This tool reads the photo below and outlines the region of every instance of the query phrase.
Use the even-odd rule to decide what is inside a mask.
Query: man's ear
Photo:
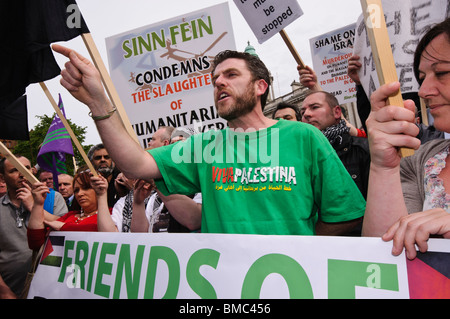
[[[256,92],[257,96],[261,96],[265,93],[269,86],[265,80],[261,79],[255,81],[256,85]]]
[[[337,119],[341,119],[342,115],[342,110],[340,106],[338,105],[339,106],[335,106],[333,110],[333,114],[336,120]]]

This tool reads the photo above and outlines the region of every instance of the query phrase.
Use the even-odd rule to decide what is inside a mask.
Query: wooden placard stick
[[[10,151],[1,141],[0,143],[0,153],[4,155],[6,159],[13,164],[13,166],[29,181],[31,185],[40,181],[31,173],[31,171],[26,168]]]
[[[367,32],[370,42],[374,60],[379,80],[381,85],[398,81],[398,77],[392,51],[383,11],[381,0],[361,0],[361,4],[364,16]],[[399,88],[395,95],[389,97],[387,101],[388,105],[393,105],[403,107],[403,99]],[[414,154],[414,150],[407,148],[401,148],[399,153],[404,157]]]
[[[279,33],[283,39],[289,50],[293,56],[298,65],[302,67],[300,68],[305,68],[305,65],[299,54],[294,46],[291,41],[284,29],[279,32]],[[320,83],[316,83],[316,90],[318,90],[322,91],[322,89],[319,84]]]
[[[84,160],[86,164],[87,165],[94,176],[99,176],[98,175],[92,164],[85,153],[84,150],[70,127],[70,126],[60,109],[56,102],[50,93],[45,83],[40,81],[40,85],[53,107],[55,111],[65,127],[69,134],[76,147],[80,153]]]
[[[106,68],[104,64],[100,54],[90,33],[83,33],[82,38],[94,64],[99,71],[100,74],[107,93],[110,99],[116,108],[119,115],[125,128],[130,136],[139,144],[136,133],[134,131],[117,92]]]
[[[285,43],[296,61],[298,65],[300,65],[303,69],[305,66],[305,65],[299,54],[286,33],[284,29],[279,32]]]
[[[423,98],[420,98],[420,104],[422,119],[422,123],[428,126],[429,124],[427,110],[426,104]]]

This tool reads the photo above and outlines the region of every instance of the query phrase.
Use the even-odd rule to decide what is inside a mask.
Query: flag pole
[[[379,80],[381,85],[398,81],[398,77],[392,51],[383,11],[381,0],[360,0],[364,16],[365,21],[373,21],[373,17],[380,24],[378,25],[366,26],[367,33],[369,38]],[[395,105],[401,107],[403,106],[403,99],[400,90],[398,90],[395,95],[389,97],[387,101],[387,105]],[[401,148],[400,152],[403,157],[409,156],[414,154],[414,150],[409,148]],[[380,16],[374,17],[370,10],[376,8],[375,13]]]
[[[83,33],[81,36],[95,65],[99,71],[104,85],[108,95],[110,99],[116,108],[119,115],[129,135],[140,145],[135,132],[134,131],[117,92],[106,68],[104,64],[100,54],[94,41],[90,33]]]
[[[86,164],[87,165],[94,176],[99,176],[98,175],[92,164],[85,153],[84,150],[69,125],[66,119],[62,113],[56,102],[53,98],[44,82],[40,82],[40,85],[53,107],[61,121],[65,127],[69,134],[76,147],[82,156]]]
[[[306,65],[304,63],[296,49],[288,36],[284,29],[282,29],[279,33],[287,46],[289,50],[293,56],[298,65],[302,68],[305,68]],[[316,86],[317,90],[321,90],[322,92],[322,89],[319,84],[320,83],[316,83]]]
[[[19,172],[32,184],[39,182],[39,180],[21,163],[10,151],[1,141],[0,143],[0,152],[4,155],[6,159],[8,159]]]
[[[75,173],[78,169],[78,168],[75,157],[76,156],[72,156],[73,163],[74,167],[74,171]]]

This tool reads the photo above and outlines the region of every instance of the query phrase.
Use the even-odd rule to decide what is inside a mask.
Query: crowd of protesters
[[[404,107],[386,105],[388,97],[399,89],[399,82],[382,85],[369,99],[359,96],[360,115],[364,128],[355,128],[347,122],[334,96],[317,88],[317,78],[311,68],[298,68],[301,81],[310,90],[300,109],[292,105],[279,105],[271,118],[264,116],[263,111],[269,91],[270,75],[263,62],[255,56],[234,51],[222,51],[213,60],[212,80],[217,113],[229,123],[227,129],[199,134],[183,128],[161,127],[153,134],[149,149],[144,150],[129,136],[102,86],[99,73],[93,64],[71,49],[55,44],[52,49],[70,59],[62,73],[61,84],[76,98],[88,106],[103,143],[93,147],[88,156],[96,172],[81,167],[74,176],[63,174],[54,177],[50,172],[40,172],[39,182],[31,185],[7,158],[0,159],[0,186],[6,187],[0,200],[0,298],[21,298],[33,253],[41,248],[49,231],[151,232],[184,232],[285,235],[381,236],[386,241],[393,240],[393,254],[398,255],[405,249],[408,259],[416,256],[416,244],[421,252],[427,251],[427,240],[431,235],[450,238],[450,174],[449,139],[445,138],[450,131],[450,18],[428,30],[418,45],[414,59],[414,71],[420,86],[418,96],[424,99],[434,119],[434,131],[440,132],[427,140],[421,138],[428,128],[416,124],[415,101],[405,100]],[[268,165],[254,146],[270,140],[279,150]],[[252,186],[265,191],[251,192],[222,191],[224,187],[248,185],[250,179]],[[359,85],[356,71],[360,65],[356,56],[349,61],[348,75]],[[216,145],[214,157],[198,160],[198,156],[204,156],[212,140]],[[398,150],[402,147],[416,149],[416,154],[402,159]],[[16,158],[28,169],[32,169],[29,159],[17,153]],[[59,190],[53,190],[53,178],[58,178]],[[268,186],[283,186],[273,192]],[[200,144],[202,153],[195,153]],[[177,158],[182,152],[184,161]]]

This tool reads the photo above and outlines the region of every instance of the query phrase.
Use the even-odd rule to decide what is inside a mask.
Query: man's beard
[[[111,175],[114,169],[112,165],[111,167],[106,167],[98,168],[97,171],[102,174],[102,176],[106,178],[107,177]]]
[[[250,82],[247,87],[245,93],[240,96],[234,98],[236,99],[235,104],[226,109],[220,109],[216,106],[217,107],[219,116],[228,121],[231,121],[235,119],[245,115],[249,113],[253,110],[256,104],[257,100],[255,94],[254,83]]]

